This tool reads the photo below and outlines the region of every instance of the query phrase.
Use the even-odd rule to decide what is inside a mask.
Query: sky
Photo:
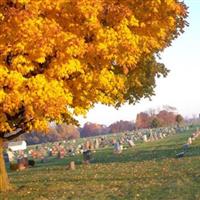
[[[185,117],[194,117],[199,115],[200,111],[200,62],[199,64],[200,56],[200,0],[184,0],[185,4],[189,7],[189,15],[187,20],[189,23],[189,27],[186,27],[185,32],[174,41],[171,46],[164,51],[161,55],[161,60],[170,71],[170,72],[166,78],[161,78],[157,80],[155,91],[156,95],[152,97],[151,102],[147,99],[142,100],[135,105],[130,105],[126,104],[117,110],[115,108],[97,104],[94,109],[90,110],[85,118],[79,117],[78,119],[81,125],[87,122],[109,125],[114,122],[121,120],[135,121],[137,113],[154,109],[160,108],[164,105],[169,105],[177,108],[177,112],[181,114]]]

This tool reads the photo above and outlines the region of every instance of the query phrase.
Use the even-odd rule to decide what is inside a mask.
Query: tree
[[[181,34],[186,23],[187,9],[184,3],[174,0],[144,0],[69,0],[0,0],[0,142],[1,154],[3,141],[12,139],[27,131],[47,129],[49,120],[59,123],[75,124],[74,116],[83,115],[98,102],[108,105],[119,106],[126,102],[134,103],[145,97],[150,98],[154,93],[155,77],[166,76],[168,71],[163,64],[159,63],[157,58],[160,52],[170,45],[172,41]],[[2,154],[0,160],[0,190],[4,191],[9,188],[4,166]]]
[[[56,126],[57,134],[57,139],[61,140],[65,140],[76,139],[80,137],[80,131],[79,133],[78,128],[72,125],[62,124],[63,125],[58,125]]]
[[[156,117],[155,118],[154,117],[150,123],[150,127],[153,128],[157,128],[161,126],[159,119]]]
[[[150,124],[151,118],[148,114],[144,112],[140,112],[138,115],[137,113],[136,120],[135,124],[136,128],[140,129],[141,128],[149,128]]]
[[[72,125],[62,124],[56,126],[54,125],[49,128],[48,132],[44,133],[45,132],[40,132],[32,131],[31,133],[27,133],[22,135],[17,139],[21,140],[26,140],[26,141],[28,145],[44,143],[51,142],[59,141],[64,140],[76,139],[80,137],[80,134],[78,129],[79,128]]]
[[[105,125],[101,125],[101,124],[86,122],[88,123],[85,123],[83,127],[80,131],[81,138],[82,137],[88,137],[95,136],[99,135],[108,134],[108,129]]]
[[[161,126],[170,126],[175,124],[176,122],[176,114],[174,112],[170,112],[165,110],[161,110],[156,116],[159,120]]]
[[[175,119],[178,125],[178,126],[184,121],[184,117],[183,119],[182,115],[178,114],[177,116],[176,114],[176,119]]]
[[[119,121],[118,121],[114,123],[111,124],[108,128],[109,128],[109,132],[112,133],[118,133],[126,131],[132,131],[135,127],[134,123],[130,121],[125,121],[121,120]]]

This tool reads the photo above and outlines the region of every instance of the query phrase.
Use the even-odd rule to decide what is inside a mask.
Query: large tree
[[[182,33],[186,23],[187,9],[185,5],[177,0],[55,0],[0,0],[0,154],[0,190],[5,191],[9,189],[8,181],[5,172],[2,151],[3,141],[13,139],[26,131],[47,129],[48,121],[75,123],[74,116],[84,114],[98,102],[108,105],[119,106],[125,102],[134,103],[144,97],[149,97],[154,94],[155,77],[162,75],[166,76],[168,71],[163,64],[159,63],[157,58],[160,52],[171,45],[172,40]]]

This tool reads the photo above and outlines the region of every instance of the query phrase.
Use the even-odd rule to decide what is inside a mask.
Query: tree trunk
[[[7,173],[4,159],[3,154],[3,140],[4,139],[0,138],[0,192],[5,192],[11,189],[9,182]]]

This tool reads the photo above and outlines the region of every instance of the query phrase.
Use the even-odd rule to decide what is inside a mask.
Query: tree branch
[[[21,128],[20,129],[17,133],[10,135],[6,137],[5,135],[1,136],[0,137],[4,139],[5,140],[12,140],[25,133],[26,131],[27,130],[25,125],[33,120],[34,119],[32,119],[28,121],[23,124],[24,126]]]
[[[12,140],[25,133],[25,130],[21,129],[20,131],[13,135],[11,135],[7,137],[3,137],[3,139],[8,140]]]
[[[34,70],[30,72],[23,76],[26,78],[29,78],[37,76],[39,74],[43,74],[44,72],[49,66],[52,61],[52,60],[56,55],[56,51],[53,55],[49,55],[45,58],[45,62],[43,63],[38,63],[38,67]]]

